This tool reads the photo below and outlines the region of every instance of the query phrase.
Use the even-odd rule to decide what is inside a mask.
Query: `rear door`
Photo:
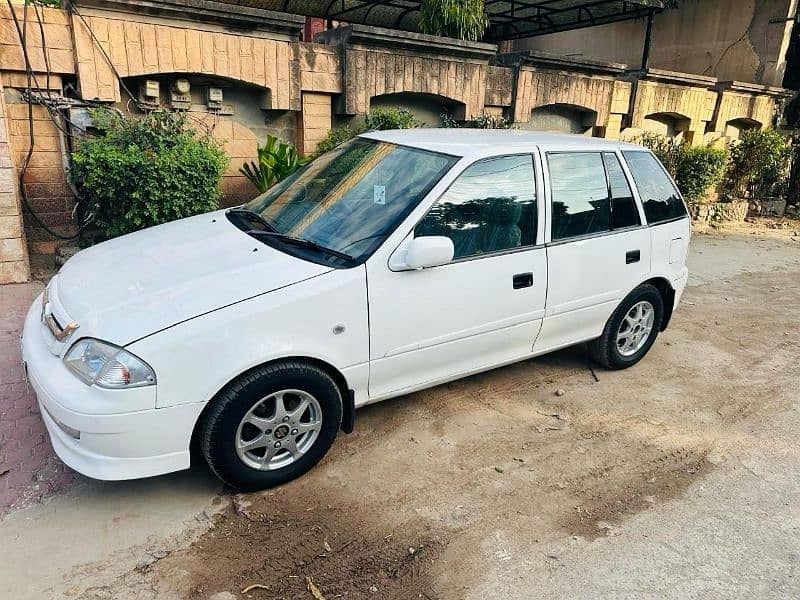
[[[635,200],[631,185],[623,169],[620,155],[614,151],[559,151],[544,153],[543,167],[548,184],[547,197],[551,208],[547,236],[547,248],[549,280],[546,315],[534,349],[538,353],[566,346],[599,336],[608,318],[624,296],[649,275],[651,256],[650,234],[643,222],[641,211]]]
[[[686,207],[676,187],[659,161],[648,151],[624,151],[623,155],[636,186],[650,231],[652,242],[652,267],[655,275],[663,276],[669,279],[676,290],[684,284],[687,273],[685,266],[690,234],[690,221]]]

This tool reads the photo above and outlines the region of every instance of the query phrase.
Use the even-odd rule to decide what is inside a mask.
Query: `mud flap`
[[[340,425],[341,430],[348,434],[354,430],[355,416],[354,391],[349,389],[347,395],[344,401],[343,412],[341,426]]]

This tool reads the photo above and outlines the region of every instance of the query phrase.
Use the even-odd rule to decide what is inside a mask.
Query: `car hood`
[[[75,321],[80,325],[70,341],[85,337],[97,337],[121,346],[201,314],[323,274],[332,268],[292,257],[250,237],[230,223],[222,210],[150,228],[105,242],[80,252],[67,261],[51,284],[50,296],[54,304],[53,311],[56,318]]]

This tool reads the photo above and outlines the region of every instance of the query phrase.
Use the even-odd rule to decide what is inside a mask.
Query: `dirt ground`
[[[341,436],[323,463],[301,479],[268,492],[244,495],[221,494],[216,515],[194,535],[175,545],[150,540],[148,554],[103,575],[86,563],[37,588],[86,599],[110,598],[403,599],[634,597],[800,597],[800,519],[793,505],[800,490],[797,438],[800,433],[800,235],[790,228],[771,231],[752,223],[732,233],[696,236],[690,253],[691,281],[672,323],[643,362],[631,369],[613,373],[594,366],[580,346],[359,410],[354,434]]]

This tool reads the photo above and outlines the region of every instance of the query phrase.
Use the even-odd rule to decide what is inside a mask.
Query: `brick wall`
[[[2,76],[0,76],[0,284],[27,281],[30,277],[30,272],[25,237],[17,188],[18,183],[13,154],[10,144],[10,133],[8,127],[7,110],[4,98],[4,90]]]
[[[112,10],[84,9],[86,19],[121,77],[160,77],[167,81],[174,74],[223,82],[240,92],[237,101],[253,109],[247,115],[219,116],[193,109],[191,115],[213,128],[213,135],[223,141],[231,161],[221,184],[226,205],[247,201],[257,192],[238,170],[244,162],[255,159],[257,146],[269,132],[297,143],[300,153],[312,153],[336,119],[366,114],[375,97],[405,92],[457,102],[460,118],[469,118],[485,112],[527,121],[533,108],[556,103],[584,107],[599,115],[595,134],[616,138],[635,131],[650,112],[686,114],[698,144],[706,127],[723,135],[728,121],[746,118],[767,126],[783,91],[732,82],[727,86],[695,77],[651,72],[636,74],[594,63],[531,55],[520,63],[515,55],[497,56],[492,46],[356,26],[327,31],[314,43],[297,42],[302,23],[293,35],[291,18],[276,26],[256,17],[246,29],[206,18],[202,11],[185,10],[176,18],[132,13],[127,3],[117,1]],[[14,178],[14,164],[18,169],[29,148],[27,107],[19,93],[27,86],[22,53],[8,7],[0,3],[0,74],[5,84],[0,134],[0,281],[28,278],[27,257]],[[44,87],[46,63],[51,63],[50,89],[61,94],[67,81],[75,83],[83,99],[99,99],[125,110],[129,108],[111,68],[80,19],[58,9],[42,9],[47,49],[44,53],[37,24],[30,8],[28,32],[30,57],[40,85]],[[62,139],[43,107],[34,108],[34,151],[24,186],[34,210],[48,225],[64,233],[74,231],[71,215],[73,203],[64,172]],[[31,251],[48,253],[59,243],[25,217],[24,226]]]
[[[332,103],[330,95],[310,92],[304,92],[302,96],[302,119],[298,137],[299,151],[303,154],[310,154],[316,151],[318,143],[325,137],[332,126]]]
[[[63,235],[72,235],[76,229],[71,216],[74,200],[67,183],[62,146],[61,134],[42,106],[34,106],[32,110],[33,122],[33,152],[23,179],[26,195],[30,206],[45,225]],[[30,146],[30,136],[29,107],[27,103],[7,103],[7,121],[10,131],[10,139],[17,168],[22,168]],[[56,246],[63,242],[55,239],[44,230],[25,212],[25,227],[30,248],[33,253],[52,253]]]

